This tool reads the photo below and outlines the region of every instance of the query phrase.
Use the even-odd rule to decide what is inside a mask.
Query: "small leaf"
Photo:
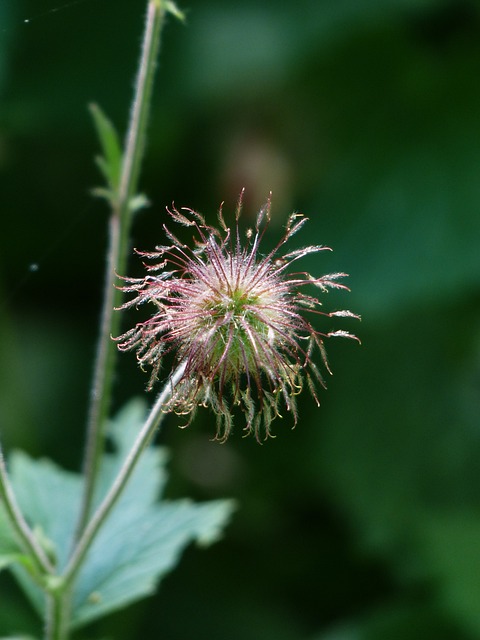
[[[103,152],[103,157],[97,158],[97,163],[113,192],[117,191],[119,185],[120,179],[122,156],[122,151],[118,135],[112,123],[103,112],[96,104],[91,104],[89,108],[95,124]]]
[[[165,10],[181,21],[185,23],[185,14],[177,7],[176,3],[171,0],[165,0],[164,3]]]
[[[138,194],[131,198],[129,202],[129,208],[132,213],[134,213],[141,209],[145,208],[151,204],[147,197],[143,194]]]
[[[114,202],[115,197],[112,191],[109,189],[102,187],[97,187],[90,190],[91,195],[95,197],[103,198],[104,199],[111,203]]]
[[[111,185],[112,181],[111,173],[110,168],[107,162],[104,158],[103,156],[98,156],[94,158],[97,165],[104,177],[107,182],[107,183]]]

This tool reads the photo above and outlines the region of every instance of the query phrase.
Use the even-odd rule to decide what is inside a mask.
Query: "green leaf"
[[[73,594],[72,623],[77,627],[153,593],[159,580],[176,565],[184,548],[191,542],[207,546],[218,539],[233,510],[233,503],[227,500],[196,504],[187,500],[157,502],[168,480],[165,468],[167,457],[165,450],[152,446],[145,451],[124,492],[95,540],[79,573]],[[44,546],[54,549],[56,561],[61,570],[70,555],[83,483],[81,476],[61,469],[48,460],[33,460],[23,453],[14,453],[11,462],[11,481],[21,508]],[[95,498],[95,506],[101,502],[122,465],[146,417],[146,404],[135,399],[126,406],[109,425],[109,433],[116,452],[104,455]],[[37,610],[42,612],[44,605],[42,593],[32,582],[23,567],[16,565],[11,569]],[[5,563],[11,560],[6,554]]]
[[[130,400],[108,426],[108,432],[115,448],[115,454],[105,455],[103,459],[95,497],[95,504],[98,505],[104,497],[121,468],[147,416],[147,406],[143,399],[137,399]],[[167,480],[167,474],[165,467],[168,458],[166,450],[156,447],[149,447],[142,455],[141,462],[133,473],[126,488],[114,510],[127,510],[132,513],[135,511],[142,512],[154,502],[163,491]]]
[[[187,544],[194,541],[201,545],[209,544],[217,540],[233,509],[232,501],[216,501],[198,505],[187,500],[157,503],[158,497],[163,491],[167,477],[165,467],[167,456],[165,451],[157,447],[152,447],[143,453],[141,462],[130,479],[129,485],[112,512],[106,524],[99,534],[79,575],[73,597],[73,623],[78,627],[103,615],[153,593],[159,580],[178,563],[180,554]],[[135,399],[127,405],[110,425],[110,432],[117,453],[105,457],[97,497],[99,501],[110,485],[129,451],[146,415],[145,403]]]
[[[91,195],[95,197],[101,198],[107,200],[108,202],[112,202],[114,200],[115,196],[112,190],[102,187],[97,187],[90,190]]]
[[[78,507],[81,495],[82,479],[79,475],[63,470],[47,459],[34,460],[22,452],[13,452],[10,462],[12,486],[21,509],[34,532],[39,542],[60,568],[64,566],[71,549]],[[42,615],[44,611],[44,597],[42,592],[32,581],[25,567],[15,564],[11,568],[17,580],[36,610]]]
[[[150,202],[147,197],[143,194],[139,193],[130,199],[129,204],[129,208],[132,213],[134,213],[148,206],[149,206]]]
[[[118,135],[112,123],[103,112],[97,104],[91,104],[89,108],[94,121],[104,156],[96,158],[96,162],[109,185],[114,193],[118,190],[120,179],[122,156],[122,151]]]
[[[179,20],[183,22],[185,22],[185,16],[184,12],[179,9],[176,4],[176,3],[171,0],[165,0],[164,2],[164,6],[166,11],[171,14]]]
[[[75,519],[83,484],[82,478],[78,474],[66,471],[60,468],[51,461],[44,459],[34,460],[22,452],[14,452],[10,463],[12,483],[17,499],[22,510],[31,525],[37,533],[37,538],[48,553],[54,553],[57,566],[61,568],[65,565],[71,547],[75,524]]]
[[[0,570],[1,570],[16,562],[20,561],[25,560],[26,557],[21,554],[6,554],[2,553],[0,556]]]
[[[80,626],[114,610],[155,592],[157,581],[177,564],[181,552],[189,542],[195,540],[203,545],[213,542],[218,536],[232,510],[232,505],[228,500],[196,505],[187,500],[153,506],[133,519],[128,511],[116,511],[98,537],[82,571],[75,589],[73,605],[73,621],[76,626]]]

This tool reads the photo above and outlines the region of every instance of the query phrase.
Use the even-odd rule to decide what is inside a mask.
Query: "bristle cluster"
[[[227,440],[232,428],[234,406],[240,407],[245,416],[245,431],[260,440],[271,436],[271,424],[284,408],[297,420],[296,398],[306,383],[317,402],[316,387],[325,385],[322,375],[312,359],[313,350],[317,347],[325,369],[329,372],[323,339],[332,336],[356,337],[345,331],[320,333],[305,316],[306,312],[326,316],[359,317],[349,311],[323,312],[318,297],[303,291],[315,287],[324,293],[332,288],[348,289],[338,281],[347,274],[337,273],[316,278],[305,272],[292,272],[290,268],[293,262],[309,254],[329,249],[323,246],[310,246],[287,253],[280,252],[283,246],[308,220],[301,214],[295,213],[289,218],[284,235],[276,247],[264,257],[259,252],[259,246],[270,219],[270,199],[258,214],[255,229],[249,232],[243,243],[239,229],[240,199],[235,218],[234,231],[227,225],[220,209],[218,229],[208,225],[200,214],[190,209],[168,209],[169,216],[177,223],[195,229],[194,248],[187,247],[165,226],[165,233],[171,244],[156,247],[154,252],[136,252],[153,263],[146,265],[148,274],[143,278],[124,278],[123,291],[136,294],[122,309],[146,302],[153,304],[155,310],[152,316],[117,338],[119,350],[135,349],[140,367],[151,367],[150,389],[157,380],[163,356],[173,351],[177,364],[185,366],[183,376],[173,389],[165,410],[189,416],[188,425],[199,406],[209,407],[217,416],[216,440]]]

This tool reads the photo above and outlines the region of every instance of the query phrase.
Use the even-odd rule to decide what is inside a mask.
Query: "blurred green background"
[[[262,446],[236,432],[225,446],[210,442],[213,418],[204,412],[190,429],[181,432],[169,418],[159,440],[172,450],[170,496],[235,497],[240,506],[224,540],[207,551],[189,549],[177,570],[161,584],[158,596],[133,606],[80,633],[78,637],[238,640],[476,640],[480,633],[480,3],[472,0],[313,0],[284,3],[271,0],[195,0],[181,3],[187,14],[186,27],[170,18],[164,37],[142,186],[153,204],[137,217],[131,244],[147,250],[160,241],[165,205],[190,206],[213,217],[221,200],[231,212],[241,187],[246,187],[246,222],[273,190],[273,221],[267,242],[274,242],[292,209],[303,211],[312,220],[296,242],[328,244],[335,250],[303,262],[316,275],[341,270],[350,273],[351,294],[329,295],[324,304],[361,313],[362,324],[337,319],[335,327],[358,332],[363,344],[333,341],[327,345],[334,374],[318,411],[306,393],[300,403],[301,421],[293,432],[288,419],[275,425],[278,437]],[[5,448],[22,447],[34,455],[49,455],[69,469],[79,469],[102,286],[107,213],[104,203],[91,199],[89,189],[101,183],[92,159],[99,150],[86,105],[96,100],[123,132],[125,127],[146,3],[139,0],[0,0],[0,198],[1,206],[0,293],[0,430]],[[10,577],[0,574],[0,635],[35,631],[39,625]],[[121,356],[115,398],[116,407],[143,390],[148,377],[137,370],[132,353]]]

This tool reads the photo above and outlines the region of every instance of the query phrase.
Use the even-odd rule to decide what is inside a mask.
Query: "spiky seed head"
[[[147,275],[142,278],[122,278],[125,283],[121,290],[135,295],[122,309],[148,302],[154,306],[154,314],[116,339],[120,351],[135,350],[141,368],[151,367],[149,390],[158,378],[163,357],[173,351],[177,365],[184,367],[182,378],[173,387],[165,410],[189,416],[189,425],[199,406],[210,407],[217,416],[216,440],[226,441],[232,429],[232,412],[235,405],[242,409],[246,419],[245,431],[260,440],[272,436],[271,425],[274,419],[281,416],[282,407],[292,414],[294,425],[297,421],[296,398],[306,383],[318,405],[317,388],[325,385],[322,374],[313,360],[313,352],[317,348],[325,370],[330,373],[323,340],[334,335],[358,339],[347,331],[319,332],[305,316],[313,314],[330,317],[359,317],[348,311],[323,312],[318,295],[332,289],[348,289],[338,281],[347,275],[339,273],[315,277],[305,272],[291,271],[292,263],[309,254],[329,250],[326,246],[309,246],[283,254],[283,246],[308,221],[302,214],[294,213],[289,218],[282,238],[275,248],[266,255],[259,254],[260,243],[270,220],[270,198],[257,215],[255,229],[248,231],[244,242],[238,229],[242,200],[241,196],[236,211],[234,231],[227,225],[220,207],[218,229],[207,224],[202,215],[188,208],[167,210],[172,221],[195,230],[194,247],[190,248],[182,242],[164,225],[164,231],[171,244],[156,247],[154,252],[136,251],[139,255],[151,262],[146,264]]]

